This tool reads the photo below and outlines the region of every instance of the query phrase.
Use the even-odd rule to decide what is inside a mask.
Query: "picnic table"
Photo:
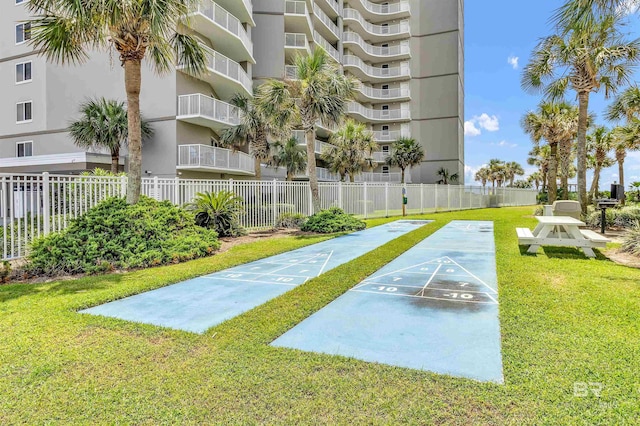
[[[541,246],[565,246],[581,248],[587,257],[595,258],[595,254],[592,249],[605,247],[609,239],[591,230],[580,229],[581,226],[585,226],[584,222],[569,216],[535,216],[539,223],[533,231],[527,228],[516,228],[518,239],[520,245],[529,245],[527,253],[536,253]]]

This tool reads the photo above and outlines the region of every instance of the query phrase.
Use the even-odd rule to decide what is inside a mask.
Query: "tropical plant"
[[[490,179],[490,170],[486,167],[482,167],[475,173],[474,178],[475,180],[481,182],[482,186],[485,187],[487,183]]]
[[[364,221],[358,219],[353,216],[346,213],[341,209],[337,207],[332,207],[326,210],[323,210],[309,217],[306,222],[302,225],[301,230],[307,232],[330,233],[340,232],[357,231],[365,229],[366,225]]]
[[[523,72],[522,85],[526,90],[534,92],[543,91],[547,97],[553,100],[563,99],[569,87],[577,93],[579,102],[579,113],[577,137],[577,147],[578,199],[585,215],[587,204],[586,177],[586,137],[588,122],[588,110],[590,94],[603,89],[606,98],[617,90],[620,85],[628,82],[634,65],[639,61],[640,44],[637,40],[629,41],[620,33],[621,17],[617,14],[606,14],[594,18],[588,25],[578,26],[572,24],[559,28],[559,35],[554,35],[544,38],[534,50],[530,61]]]
[[[590,203],[598,196],[599,190],[600,174],[602,169],[614,165],[614,160],[608,156],[613,146],[613,135],[611,131],[604,126],[596,126],[587,136],[587,148],[589,164],[594,170],[592,184],[589,193]]]
[[[616,127],[613,131],[613,147],[615,151],[615,155],[618,166],[618,171],[619,183],[624,186],[625,182],[624,164],[628,151],[634,151],[640,149],[640,119],[635,118],[631,118],[626,125]]]
[[[128,142],[128,123],[127,112],[124,102],[101,98],[93,100],[89,100],[80,105],[80,110],[82,117],[78,120],[70,123],[68,130],[75,145],[84,149],[109,149],[111,156],[111,173],[117,174],[121,147]],[[141,118],[140,121],[142,138],[152,137],[153,131],[149,123]]]
[[[626,235],[621,245],[621,250],[636,256],[640,257],[640,223],[637,223],[635,227],[630,230]]]
[[[532,183],[527,180],[521,179],[519,179],[508,185],[513,188],[524,189],[528,189],[532,188]]]
[[[26,5],[29,11],[35,18],[29,20],[31,27],[30,45],[50,61],[64,65],[68,63],[76,64],[85,62],[90,56],[90,52],[96,49],[107,50],[113,49],[117,52],[124,71],[124,82],[127,99],[128,116],[129,160],[127,200],[130,204],[138,202],[141,193],[142,135],[140,112],[141,65],[145,57],[156,72],[161,74],[173,70],[176,62],[182,64],[186,70],[195,75],[206,72],[206,59],[205,52],[194,35],[177,31],[181,24],[197,4],[196,0],[168,0],[160,2],[153,0],[114,1],[91,0],[80,1],[68,0],[32,0]]]
[[[241,111],[241,116],[240,123],[227,129],[221,134],[220,143],[226,147],[236,147],[245,144],[249,146],[249,150],[254,159],[254,175],[257,180],[261,180],[261,164],[267,162],[270,156],[270,149],[269,138],[279,138],[288,133],[289,129],[288,111],[283,111],[285,116],[274,115],[276,111],[271,116],[266,116],[261,109],[256,107],[254,99],[250,99],[241,94],[236,94],[229,102]]]
[[[272,152],[269,164],[275,167],[285,167],[287,175],[286,181],[292,181],[294,176],[299,173],[304,172],[306,168],[306,149],[298,143],[298,139],[292,137],[284,141],[277,141],[272,144]]]
[[[378,145],[373,139],[373,133],[368,131],[363,123],[358,123],[353,120],[349,119],[333,134],[330,141],[331,143],[322,153],[322,159],[327,163],[329,168],[332,172],[339,173],[342,181],[346,175],[349,175],[350,182],[354,182],[356,175],[364,170],[371,162],[371,157],[374,151],[378,151]]]
[[[187,209],[195,213],[196,224],[203,227],[215,230],[219,236],[226,237],[230,236],[233,237],[244,234],[244,230],[239,223],[239,215],[242,211],[243,207],[243,202],[242,198],[230,191],[223,190],[216,193],[209,192],[197,193],[193,201],[187,205]]]
[[[401,168],[401,183],[405,183],[405,170],[414,166],[420,164],[425,155],[424,151],[421,145],[416,142],[413,138],[402,137],[395,141],[392,146],[390,154],[386,159],[386,164],[392,166]]]
[[[549,165],[550,149],[549,145],[535,145],[532,150],[528,153],[527,164],[538,167],[540,176],[541,188],[542,193],[547,191],[547,178],[549,171]]]
[[[458,173],[450,174],[449,170],[444,168],[445,167],[442,167],[438,169],[437,174],[440,178],[437,182],[439,184],[443,184],[447,185],[451,182],[455,182],[457,181],[459,176]]]
[[[502,186],[502,183],[506,180],[505,165],[504,161],[495,158],[490,160],[488,164],[489,174],[489,179],[492,183],[492,188],[496,188],[496,182],[498,187]]]
[[[634,181],[636,182],[632,182],[629,187],[630,189],[630,195],[633,194],[635,198],[636,201],[640,201],[640,181]]]
[[[299,124],[305,133],[307,149],[307,168],[314,212],[318,212],[320,208],[320,202],[315,161],[311,161],[315,156],[316,127],[318,122],[328,126],[340,123],[347,107],[347,103],[353,98],[355,87],[355,80],[347,77],[330,61],[326,51],[318,46],[310,56],[297,56],[295,60],[296,74],[296,79],[290,80],[270,80],[259,87],[257,97],[258,107],[265,116],[278,116],[282,117],[289,114],[289,122]]]
[[[527,181],[528,183],[533,185],[537,192],[539,190],[542,183],[543,179],[541,172],[537,171],[532,173],[528,176]]]
[[[508,181],[509,179],[509,186],[512,187],[514,186],[514,181],[516,176],[523,176],[525,173],[523,168],[518,162],[512,161],[505,163],[505,176]]]

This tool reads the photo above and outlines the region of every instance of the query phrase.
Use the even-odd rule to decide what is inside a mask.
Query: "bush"
[[[207,192],[201,193],[197,193],[194,201],[186,207],[195,213],[196,224],[203,227],[215,230],[219,236],[226,237],[234,237],[246,234],[246,231],[240,226],[239,219],[239,215],[243,208],[243,199],[232,192],[223,190],[216,193]]]
[[[617,227],[630,228],[640,221],[640,207],[634,206],[626,206],[626,207],[611,209],[607,209],[606,214],[606,226],[609,227],[615,226]],[[588,214],[586,222],[588,226],[596,228],[600,227],[601,217],[601,213],[598,209]]]
[[[277,218],[275,228],[294,228],[299,229],[303,226],[307,219],[303,214],[297,213],[283,213]]]
[[[331,209],[321,211],[309,217],[305,224],[301,228],[301,230],[306,231],[322,233],[329,233],[349,231],[356,231],[364,229],[366,225],[364,222],[352,216],[347,214],[342,209],[335,207],[329,208]]]
[[[77,219],[72,220],[68,229],[34,240],[25,270],[30,274],[47,275],[106,272],[118,268],[132,268],[153,266],[184,261],[206,256],[214,252],[220,245],[215,231],[196,226],[192,214],[173,205],[168,201],[160,202],[143,196],[136,205],[128,205],[123,198],[110,198],[99,204]]]
[[[640,256],[640,224],[636,223],[634,227],[630,230],[626,237],[625,237],[621,246],[622,251],[629,253],[636,256]]]

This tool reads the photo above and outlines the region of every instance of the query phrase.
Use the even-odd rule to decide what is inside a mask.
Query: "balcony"
[[[251,0],[215,0],[217,3],[239,19],[242,23],[243,22],[247,23],[253,27],[255,27],[255,23],[253,19],[253,10]]]
[[[314,3],[313,8],[313,14],[314,22],[319,24],[315,26],[324,38],[329,40],[333,43],[337,42],[340,38],[342,31],[337,25],[318,5]]]
[[[347,112],[351,115],[355,116],[362,121],[373,122],[387,122],[410,121],[411,119],[409,110],[398,109],[378,110],[367,108],[356,102],[350,102],[347,108]]]
[[[368,0],[352,0],[349,4],[359,11],[367,21],[374,23],[385,21],[410,18],[411,12],[408,0],[402,0],[396,3],[386,4],[380,4],[374,3]]]
[[[356,89],[357,93],[356,94],[358,99],[364,102],[393,102],[406,101],[410,100],[410,90],[408,84],[403,84],[400,88],[384,89],[375,88],[361,84],[360,83]]]
[[[297,55],[302,54],[302,55],[307,54],[307,55],[311,54],[310,48],[306,34],[302,33],[285,33],[285,57],[288,62],[292,62]]]
[[[343,55],[342,62],[345,69],[348,70],[362,81],[377,83],[392,81],[409,80],[411,77],[409,63],[405,62],[400,63],[399,66],[384,68],[386,67],[375,67],[367,64],[358,57],[351,55]]]
[[[240,123],[240,115],[237,108],[229,104],[202,94],[190,94],[178,96],[178,113],[176,119],[185,122],[210,128],[217,132],[236,125]]]
[[[233,59],[239,61],[247,61],[255,64],[253,56],[253,44],[242,24],[236,17],[220,6],[211,0],[202,0],[198,5],[196,10],[189,15],[188,25],[198,32],[209,38],[216,47],[216,50]]]
[[[373,134],[374,141],[379,142],[393,142],[403,137],[410,137],[410,132],[407,128],[399,131],[391,131],[387,130],[379,131],[374,131]]]
[[[330,19],[334,20],[343,13],[342,11],[338,0],[315,0],[315,4],[322,4],[322,8]]]
[[[340,65],[340,60],[341,56],[337,49],[335,48],[316,31],[314,31],[314,42],[318,45],[324,48],[324,49],[329,55],[332,58]]]
[[[301,1],[285,0],[285,28],[288,32],[295,33],[304,33],[310,38],[313,32],[313,23],[307,7],[307,1]]]
[[[340,176],[331,172],[327,169],[320,167],[316,167],[316,176],[319,181],[333,181],[335,182],[340,181]],[[308,174],[306,171],[293,176],[297,179],[308,179]]]
[[[374,161],[378,163],[385,163],[390,154],[390,152],[378,151],[380,152],[374,152],[372,156]]]
[[[241,66],[236,62],[217,52],[203,45],[202,46],[206,53],[206,60],[208,73],[194,77],[207,82],[213,87],[215,91],[221,98],[230,99],[235,93],[241,93],[248,97],[252,97],[253,89],[253,83],[251,79]],[[178,64],[177,69],[186,73],[187,71],[182,64]]]
[[[177,169],[210,172],[228,173],[233,174],[254,176],[254,159],[246,153],[240,152],[234,152],[230,150],[206,145],[194,144],[178,145],[178,160]]]
[[[73,152],[66,153],[3,158],[0,159],[0,172],[15,173],[37,173],[49,171],[58,173],[75,172],[89,170],[99,167],[105,169],[109,169],[111,164],[111,157],[109,154],[89,152]],[[124,166],[124,160],[121,156],[119,160],[119,165]]]
[[[368,172],[364,172],[355,176],[355,182],[360,182],[383,183],[387,182],[390,183],[401,183],[401,172],[384,173]],[[410,176],[407,171],[405,174],[405,180],[410,182]]]
[[[351,27],[357,30],[371,42],[382,42],[408,38],[411,36],[409,22],[407,19],[399,22],[400,23],[378,25],[368,22],[357,9],[346,8],[343,15],[345,24],[351,24]]]
[[[363,59],[371,61],[384,61],[408,59],[411,57],[410,48],[408,41],[404,41],[398,44],[385,47],[383,46],[375,46],[368,43],[358,34],[351,31],[343,32],[343,44]]]

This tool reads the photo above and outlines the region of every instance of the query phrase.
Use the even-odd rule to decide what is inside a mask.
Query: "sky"
[[[541,99],[541,95],[531,95],[522,90],[520,84],[522,71],[539,39],[553,33],[553,28],[549,21],[554,11],[564,2],[560,0],[486,0],[467,0],[465,7],[465,183],[475,185],[473,174],[493,157],[508,161],[516,161],[522,165],[528,175],[537,169],[525,163],[533,143],[520,126],[520,120],[525,113],[536,108]],[[625,164],[625,184],[640,180],[640,151],[628,154]],[[612,99],[605,100],[603,95],[599,93],[591,96],[590,111],[595,114],[597,123],[612,126],[603,119],[604,111]],[[640,37],[640,13],[630,15],[629,26],[624,28],[631,39]],[[601,190],[605,190],[618,178],[617,165],[602,172]],[[577,104],[574,92],[569,92],[566,99]],[[634,74],[640,81],[640,69]],[[589,186],[592,176],[590,172],[587,177]]]

